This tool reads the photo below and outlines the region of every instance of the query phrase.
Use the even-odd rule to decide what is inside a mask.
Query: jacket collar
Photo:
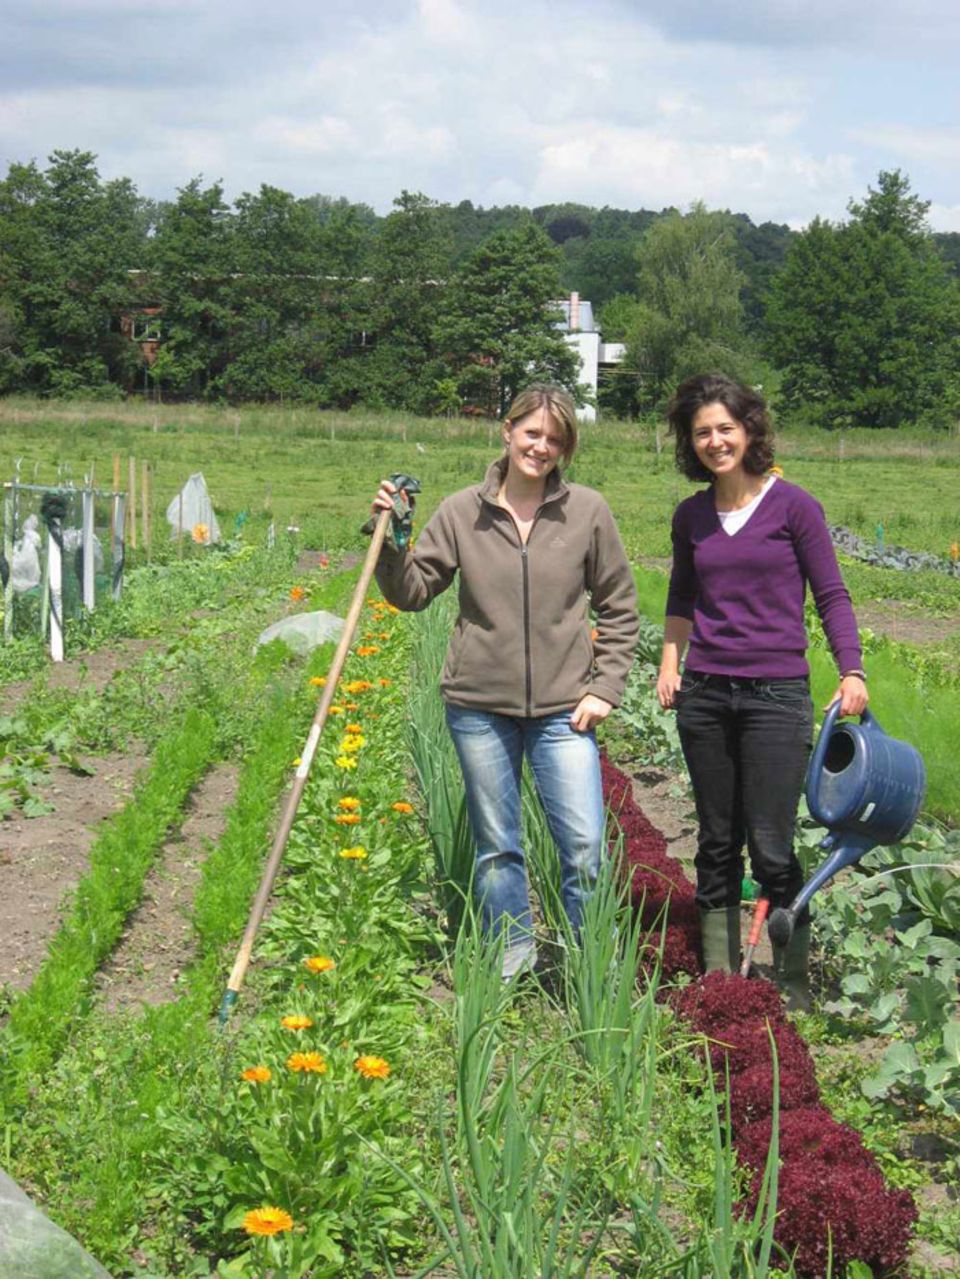
[[[484,479],[480,486],[479,493],[481,500],[499,508],[498,495],[507,473],[508,459],[504,456],[493,461],[488,468]],[[542,505],[559,499],[567,494],[569,490],[558,469],[555,468],[547,477]]]

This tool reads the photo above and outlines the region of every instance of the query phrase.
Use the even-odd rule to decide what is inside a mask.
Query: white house
[[[579,293],[573,291],[567,299],[559,300],[554,304],[560,313],[558,325],[564,332],[566,344],[577,352],[580,360],[579,382],[588,388],[593,403],[588,404],[579,411],[581,420],[594,421],[596,417],[595,405],[601,368],[616,365],[623,360],[626,346],[622,343],[604,343],[595,323],[592,302],[581,299]]]

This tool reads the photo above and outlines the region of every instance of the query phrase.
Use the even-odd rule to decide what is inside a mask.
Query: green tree
[[[744,332],[740,292],[745,280],[734,259],[734,232],[730,214],[709,211],[699,202],[685,215],[674,211],[651,224],[638,251],[637,308],[633,327],[626,337],[628,349],[626,367],[635,371],[638,381],[638,401],[640,408],[653,408],[662,403],[682,377],[711,368],[741,377],[748,376],[752,362]]]
[[[121,332],[120,315],[132,298],[131,269],[139,263],[143,248],[142,203],[126,178],[102,184],[91,152],[54,151],[43,173],[33,164],[12,164],[0,187],[0,305],[6,316],[6,353],[0,362],[0,375],[8,384],[44,393],[67,394],[89,389],[105,389],[128,378],[139,361],[139,353]]]
[[[415,412],[429,411],[437,378],[444,374],[437,352],[434,333],[451,267],[452,241],[442,207],[421,194],[404,191],[394,201],[394,210],[382,223],[372,262],[371,277],[353,312],[373,344],[366,347],[358,367],[358,395],[368,404],[406,409]]]
[[[150,283],[151,297],[160,307],[162,340],[151,375],[158,386],[183,395],[206,397],[223,390],[222,378],[231,360],[230,342],[234,313],[235,268],[232,221],[220,182],[204,188],[198,176],[179,191],[177,200],[165,210],[157,229],[153,250],[154,266]]]
[[[880,173],[878,185],[862,203],[850,202],[850,220],[839,227],[817,220],[791,244],[784,267],[774,281],[767,312],[767,344],[771,356],[783,371],[782,405],[787,414],[828,427],[863,426],[890,428],[919,421],[942,424],[953,419],[960,403],[960,290],[936,248],[926,224],[927,204],[911,192],[907,177],[896,171]]]
[[[452,281],[435,331],[438,345],[464,399],[493,413],[503,414],[518,389],[536,377],[549,379],[574,389],[578,370],[577,355],[566,345],[550,303],[559,296],[559,253],[541,229],[530,219],[514,229],[496,232],[474,251]]]

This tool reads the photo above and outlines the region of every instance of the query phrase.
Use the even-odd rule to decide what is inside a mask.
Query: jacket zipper
[[[532,702],[532,679],[530,637],[529,578],[527,547],[526,542],[521,544],[523,599],[524,648],[525,664],[525,707],[527,719],[531,716]]]

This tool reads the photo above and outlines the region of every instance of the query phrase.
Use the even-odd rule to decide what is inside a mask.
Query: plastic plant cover
[[[18,1279],[111,1279],[108,1271],[96,1261],[67,1233],[48,1219],[11,1178],[0,1170],[0,1275]]]
[[[180,491],[172,500],[166,510],[166,518],[171,527],[171,537],[176,538],[181,533],[199,544],[208,545],[219,542],[221,538],[220,530],[203,474],[198,472],[191,475]]]
[[[279,639],[295,652],[302,655],[308,653],[321,644],[340,639],[345,621],[335,615],[321,610],[313,612],[294,614],[275,622],[261,633],[257,641],[257,647]]]

